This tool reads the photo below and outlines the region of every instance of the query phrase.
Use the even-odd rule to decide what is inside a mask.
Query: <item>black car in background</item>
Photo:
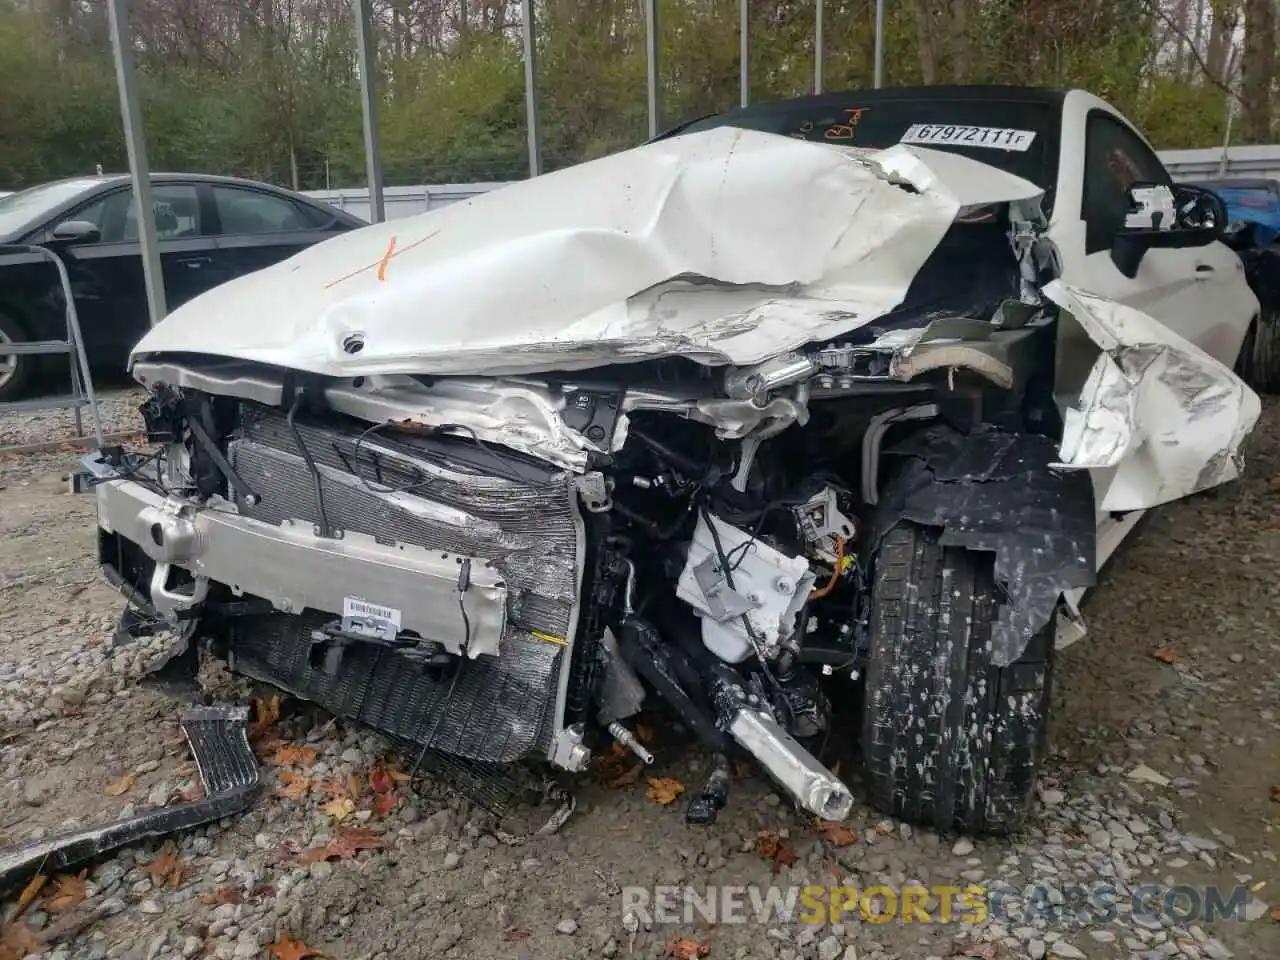
[[[89,360],[95,368],[122,368],[131,347],[148,328],[149,320],[137,226],[137,212],[128,175],[110,175],[56,181],[0,197],[0,244],[41,245],[57,253],[66,264]],[[218,284],[281,261],[306,247],[366,224],[356,217],[296,193],[256,182],[208,175],[156,173],[150,177],[167,303],[170,310]],[[66,325],[60,285],[53,264],[36,254],[0,254],[0,401],[15,400],[28,390],[47,357],[4,354],[4,343],[66,339]]]

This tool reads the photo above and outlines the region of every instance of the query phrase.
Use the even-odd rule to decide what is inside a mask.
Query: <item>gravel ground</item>
[[[1270,402],[1257,432],[1247,478],[1225,490],[1166,507],[1147,519],[1086,604],[1092,636],[1061,653],[1056,681],[1053,751],[1035,824],[1011,843],[941,836],[856,808],[849,836],[821,838],[757,778],[741,779],[717,826],[687,828],[680,803],[659,805],[642,782],[613,787],[596,778],[580,783],[578,812],[557,835],[514,848],[496,841],[487,818],[455,799],[411,797],[378,739],[292,704],[265,737],[302,750],[262,746],[272,790],[247,814],[178,838],[176,850],[152,844],[96,864],[85,878],[52,879],[20,919],[34,932],[57,930],[86,914],[94,923],[45,947],[52,958],[255,958],[287,936],[340,960],[434,957],[664,957],[759,958],[836,960],[906,958],[1280,958],[1280,736],[1280,631],[1280,404]],[[96,580],[92,499],[66,493],[71,454],[61,453],[0,457],[0,842],[12,842],[180,798],[195,775],[177,728],[178,706],[135,682],[165,638],[113,648],[110,635],[123,602]],[[878,923],[851,913],[843,923],[647,924],[623,917],[621,886],[687,883],[695,887],[784,884],[1037,886],[1038,909],[975,924]],[[1069,902],[1073,885],[1108,883],[1125,895],[1143,884],[1245,886],[1245,922],[1120,913],[1111,921],[1046,920],[1044,906]],[[655,775],[696,783],[705,760],[658,732]],[[51,414],[6,422],[0,444],[60,436],[70,419]],[[375,841],[381,848],[311,864],[295,854],[343,838]],[[110,429],[130,429],[136,395],[121,395],[103,404]],[[761,856],[761,831],[777,835],[781,856]],[[12,918],[18,903],[0,905],[0,921]],[[222,695],[248,692],[224,678]]]

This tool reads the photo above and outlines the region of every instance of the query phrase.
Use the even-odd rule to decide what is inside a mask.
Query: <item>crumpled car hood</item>
[[[287,261],[220,286],[177,309],[135,347],[133,356],[164,352],[199,352],[341,377],[381,373],[506,375],[577,369],[679,354],[707,364],[751,364],[810,342],[835,338],[893,309],[963,206],[1037,198],[1040,189],[1016,177],[959,155],[901,146],[877,153],[724,127],[662,141],[512,185],[430,213],[363,228],[307,249]]]

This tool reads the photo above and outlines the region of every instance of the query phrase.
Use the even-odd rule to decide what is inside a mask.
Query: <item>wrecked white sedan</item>
[[[136,346],[131,371],[152,393],[144,409],[153,456],[111,450],[85,460],[97,495],[103,569],[139,610],[126,629],[164,620],[178,629],[164,679],[190,683],[202,655],[386,733],[418,767],[449,776],[483,804],[500,805],[512,771],[535,759],[575,772],[615,740],[653,761],[628,725],[643,707],[668,711],[714,756],[705,785],[690,791],[689,820],[712,821],[728,797],[733,755],[749,754],[805,812],[839,821],[854,801],[823,753],[860,743],[870,801],[887,812],[948,830],[1009,831],[1024,821],[1043,754],[1055,642],[1082,629],[1075,603],[1142,510],[1233,479],[1260,401],[1229,369],[1257,309],[1235,256],[1218,242],[1225,211],[1212,193],[1170,186],[1152,151],[1113,109],[1086,94],[948,89],[830,95],[737,110],[656,142],[423,215],[358,230],[207,293],[176,311]]]

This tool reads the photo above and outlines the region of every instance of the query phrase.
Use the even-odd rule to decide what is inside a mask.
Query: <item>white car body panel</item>
[[[484,400],[484,381],[443,380],[434,388],[406,378],[418,374],[508,378],[679,355],[710,365],[751,365],[864,326],[901,302],[912,279],[964,207],[985,203],[1035,201],[1041,191],[1020,178],[958,155],[902,146],[874,153],[733,128],[720,128],[650,144],[522,183],[420,216],[364,228],[308,249],[289,260],[215,289],[179,308],[135,347],[134,355],[195,353],[254,361],[339,378],[386,377],[419,398],[423,424],[462,424],[483,438],[506,442],[578,469],[590,444],[560,423],[553,404],[539,401],[537,416],[522,417],[521,406]],[[1193,342],[1130,307],[1085,292],[1078,273],[1044,292],[1076,318],[1063,317],[1063,336],[1082,357],[1081,391],[1071,395],[1062,464],[1113,476],[1099,503],[1101,511],[1144,509],[1234,477],[1238,447],[1259,412],[1256,394]],[[1057,199],[1059,212],[1079,206],[1065,190]],[[1133,361],[1143,356],[1161,358],[1147,367]],[[359,337],[358,353],[343,348]],[[1070,232],[1061,217],[1053,229]]]

